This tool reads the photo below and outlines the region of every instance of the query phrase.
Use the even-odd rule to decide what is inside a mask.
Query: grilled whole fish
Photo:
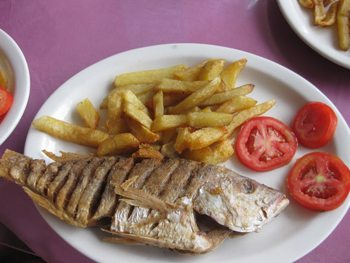
[[[101,220],[107,218],[111,219],[107,225],[103,224],[103,230],[113,234],[105,240],[131,244],[137,243],[153,245],[190,253],[203,253],[215,249],[232,231],[241,232],[251,232],[259,229],[282,211],[289,203],[288,199],[281,193],[246,177],[241,176],[226,168],[182,159],[149,159],[137,160],[120,156],[96,157],[89,155],[66,154],[65,157],[53,157],[56,161],[46,165],[44,161],[33,159],[7,149],[0,161],[0,176],[21,185],[26,193],[38,204],[64,221],[76,226],[83,227],[100,225]],[[198,214],[204,215],[215,221],[215,227],[206,231],[200,229],[196,219]]]

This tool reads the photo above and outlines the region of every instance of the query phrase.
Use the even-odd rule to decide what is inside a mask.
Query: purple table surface
[[[221,45],[250,52],[259,55],[283,65],[301,75],[314,84],[332,100],[349,123],[350,119],[350,108],[346,106],[350,100],[350,71],[333,64],[316,53],[300,40],[285,21],[275,1],[201,0],[188,1],[184,0],[171,1],[153,0],[104,0],[64,0],[58,1],[36,0],[0,0],[0,28],[9,33],[19,44],[28,62],[31,76],[31,95],[24,115],[14,132],[0,148],[0,154],[7,148],[23,152],[26,135],[34,116],[46,99],[64,82],[79,71],[96,62],[111,55],[134,48],[158,44],[188,42]],[[0,222],[7,226],[37,254],[48,262],[92,262],[59,237],[41,217],[32,203],[16,184],[0,181]],[[318,247],[297,262],[303,263],[310,262],[350,262],[350,212],[345,217],[332,234]]]

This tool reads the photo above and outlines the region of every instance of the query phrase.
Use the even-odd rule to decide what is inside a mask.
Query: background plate
[[[239,76],[238,85],[249,83],[255,84],[255,89],[251,96],[261,102],[273,98],[277,99],[277,105],[266,114],[277,118],[289,124],[297,110],[308,101],[322,101],[333,107],[339,119],[334,141],[323,149],[338,155],[349,165],[350,157],[347,153],[350,146],[350,133],[347,125],[343,118],[335,107],[324,95],[309,82],[291,71],[269,60],[241,51],[223,47],[197,44],[168,44],[137,49],[112,56],[93,65],[82,71],[63,84],[43,105],[35,118],[45,115],[49,115],[70,122],[78,122],[74,111],[76,104],[87,96],[97,107],[107,92],[116,75],[124,72],[163,67],[181,63],[191,65],[209,58],[223,58],[229,61],[233,61],[242,58],[248,58],[247,66]],[[226,240],[218,249],[205,255],[195,256],[179,255],[170,251],[151,247],[118,245],[102,242],[103,233],[96,229],[81,229],[73,227],[62,222],[41,209],[39,210],[44,218],[53,229],[72,246],[87,256],[99,262],[114,262],[118,259],[125,259],[128,263],[146,261],[157,262],[232,262],[232,258],[238,262],[291,262],[303,256],[325,239],[335,228],[346,212],[350,204],[349,197],[341,207],[333,211],[322,213],[309,211],[299,206],[292,201],[288,208],[258,233],[251,233]],[[25,147],[25,154],[37,158],[45,158],[40,150],[45,149],[57,153],[61,150],[68,151],[88,151],[88,148],[61,141],[31,128],[28,134]],[[285,192],[284,181],[291,164],[270,172],[256,173],[249,171],[234,158],[224,165],[243,175]],[[292,163],[299,157],[308,151],[300,146]]]
[[[304,42],[317,52],[329,60],[333,62],[346,68],[350,69],[350,51],[343,51],[339,49],[336,34],[336,26],[329,27],[325,28],[314,26],[312,22],[313,20],[313,14],[311,8],[310,10],[302,7],[298,2],[298,0],[278,0],[278,3],[281,10],[288,23]]]

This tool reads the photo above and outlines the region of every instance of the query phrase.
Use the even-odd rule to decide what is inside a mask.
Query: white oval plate
[[[191,65],[209,58],[223,58],[229,61],[233,61],[242,58],[248,58],[248,64],[239,77],[238,84],[253,83],[257,86],[251,96],[261,102],[273,98],[277,99],[277,105],[267,113],[289,124],[297,110],[308,101],[322,101],[333,107],[339,119],[334,141],[324,150],[337,154],[349,165],[350,132],[345,121],[333,104],[318,90],[311,83],[289,70],[275,63],[252,54],[228,48],[208,45],[194,44],[168,44],[137,49],[112,56],[93,65],[82,71],[63,84],[44,104],[36,116],[49,115],[70,122],[77,122],[74,111],[77,103],[88,96],[97,107],[102,100],[116,75],[124,72],[163,67],[181,63]],[[232,262],[233,258],[237,262],[291,262],[303,256],[325,239],[334,229],[347,211],[350,203],[349,197],[344,204],[334,211],[323,213],[312,212],[300,207],[292,201],[288,208],[258,233],[252,233],[227,240],[216,250],[205,255],[193,256],[180,255],[166,250],[150,247],[110,244],[100,241],[105,234],[96,229],[79,229],[66,224],[39,208],[41,214],[53,229],[72,246],[87,256],[99,262],[114,262],[118,259],[123,259],[129,263],[145,261],[156,262]],[[25,154],[37,158],[45,158],[40,150],[45,149],[57,153],[61,150],[68,151],[86,151],[87,148],[60,141],[31,128],[28,134],[25,147]],[[284,181],[291,164],[267,173],[256,173],[248,171],[235,160],[225,163],[228,167],[243,175],[253,178],[261,182],[285,192]],[[300,146],[295,158],[299,157],[307,151]]]
[[[346,68],[350,69],[350,51],[343,51],[339,49],[336,34],[336,26],[325,28],[314,26],[312,22],[313,16],[312,11],[302,7],[298,2],[298,0],[278,0],[279,6],[285,18],[294,31],[298,34],[301,39],[313,49],[320,54],[329,60],[337,64]]]

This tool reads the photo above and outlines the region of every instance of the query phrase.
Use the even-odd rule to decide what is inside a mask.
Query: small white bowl
[[[0,29],[0,68],[5,71],[5,74],[8,79],[8,88],[13,95],[14,99],[12,106],[0,124],[0,145],[8,138],[19,122],[24,112],[28,101],[30,90],[30,77],[27,62],[21,50],[14,40],[4,31]]]

